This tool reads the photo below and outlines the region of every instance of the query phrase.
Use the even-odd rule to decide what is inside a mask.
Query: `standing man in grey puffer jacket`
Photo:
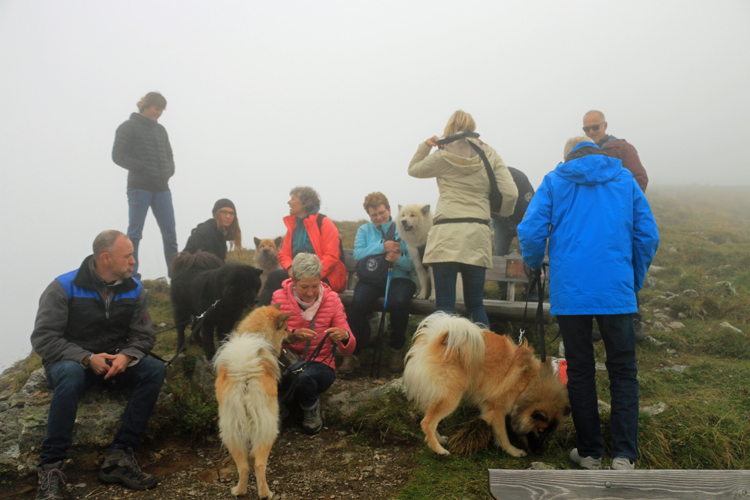
[[[158,121],[167,104],[166,100],[159,92],[149,92],[137,104],[140,113],[132,113],[129,119],[117,128],[112,155],[114,163],[129,171],[128,176],[127,194],[129,207],[129,223],[127,235],[133,243],[136,262],[133,276],[140,280],[138,252],[146,217],[150,206],[156,219],[162,235],[165,257],[168,267],[174,254],[178,252],[173,205],[168,183],[175,170],[172,150],[166,130]]]

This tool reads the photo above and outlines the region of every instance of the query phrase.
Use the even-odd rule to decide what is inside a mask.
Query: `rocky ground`
[[[274,446],[270,459],[267,474],[270,487],[276,499],[389,499],[408,479],[410,471],[414,466],[411,457],[415,448],[385,445],[375,448],[357,442],[343,423],[327,426],[316,436],[306,436],[294,421],[294,414],[285,425]],[[121,487],[101,484],[96,477],[97,464],[103,457],[82,458],[67,465],[65,472],[69,481],[67,497],[71,499],[105,499],[112,500],[128,498],[150,499],[231,498],[230,487],[236,483],[237,475],[234,463],[215,435],[197,444],[176,440],[146,443],[141,449],[140,458],[145,470],[160,477],[160,483],[154,490],[140,492],[128,490]],[[329,392],[331,396],[343,394],[360,394],[383,384],[368,378],[356,378],[347,380],[339,378]],[[35,499],[36,487],[35,476],[0,486],[0,498]],[[257,498],[254,486],[254,477],[251,473],[249,494],[245,498]]]

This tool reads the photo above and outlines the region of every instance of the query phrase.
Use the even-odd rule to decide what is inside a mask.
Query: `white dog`
[[[418,277],[420,290],[417,299],[427,299],[429,292],[429,300],[434,301],[435,297],[434,277],[431,268],[428,270],[422,262],[428,234],[433,225],[432,216],[429,205],[410,204],[404,206],[400,205],[397,219],[399,235],[407,243],[407,250],[413,262]],[[457,282],[456,300],[463,301],[463,286],[459,275]]]

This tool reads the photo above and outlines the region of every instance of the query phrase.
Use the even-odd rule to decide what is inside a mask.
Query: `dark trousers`
[[[606,365],[610,382],[611,406],[610,428],[612,437],[612,458],[624,457],[633,461],[638,458],[638,436],[639,388],[635,350],[636,342],[632,314],[614,315],[584,315],[556,316],[564,343],[567,362],[568,390],[574,424],[577,435],[577,447],[580,456],[602,457],[604,451],[598,409],[595,373],[595,359],[592,341],[593,318],[595,317],[606,349],[607,357]]]
[[[294,398],[303,409],[311,409],[317,404],[319,395],[325,392],[332,385],[335,380],[335,374],[334,370],[324,363],[318,362],[310,362],[305,370],[299,374],[299,382],[294,392]]]
[[[368,346],[370,338],[370,328],[367,317],[375,300],[385,295],[385,286],[378,286],[360,281],[355,288],[352,302],[347,311],[347,320],[357,343],[353,354],[357,355]],[[388,293],[386,309],[390,316],[391,331],[390,340],[390,347],[394,349],[401,349],[405,342],[405,334],[408,324],[410,302],[416,290],[415,282],[407,278],[393,278],[391,282]]]
[[[467,312],[473,322],[488,326],[489,321],[484,308],[483,300],[486,268],[478,266],[455,262],[431,263],[434,276],[436,293],[436,310],[451,313],[455,311],[457,273],[461,272],[463,285],[464,301]]]
[[[68,458],[67,451],[73,442],[73,430],[79,401],[85,390],[94,385],[103,385],[113,381],[117,387],[133,390],[121,419],[121,425],[111,444],[111,449],[139,448],[140,440],[157,399],[166,374],[166,369],[163,363],[151,358],[144,358],[132,367],[128,367],[125,371],[106,381],[100,376],[95,375],[92,370],[83,368],[78,362],[67,360],[58,361],[50,366],[46,373],[48,386],[54,390],[49,411],[46,436],[43,442],[38,467]]]

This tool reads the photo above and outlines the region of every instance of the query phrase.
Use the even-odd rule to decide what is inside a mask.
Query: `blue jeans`
[[[104,385],[112,381],[118,388],[134,388],[121,419],[121,425],[111,444],[111,449],[139,448],[140,440],[157,399],[166,374],[166,369],[163,363],[151,358],[143,358],[135,365],[106,381],[89,369],[84,369],[77,361],[63,360],[52,364],[46,372],[48,386],[54,390],[49,410],[46,436],[43,442],[38,466],[59,461],[68,458],[67,451],[73,440],[73,430],[79,401],[85,390],[95,384]]]
[[[598,409],[595,375],[595,359],[592,338],[593,317],[595,317],[606,349],[607,357],[606,365],[610,382],[611,406],[610,428],[612,437],[612,458],[624,457],[633,461],[638,458],[638,445],[639,383],[637,379],[637,365],[635,351],[636,342],[632,314],[613,315],[582,315],[556,316],[564,343],[567,362],[568,390],[574,424],[577,435],[577,447],[580,456],[602,457],[604,451]]]
[[[299,376],[299,384],[296,388],[294,394],[294,398],[303,409],[311,409],[317,404],[319,395],[325,392],[332,385],[335,380],[335,374],[334,370],[324,363],[318,362],[311,362],[303,372]]]
[[[391,330],[390,345],[391,349],[401,349],[405,342],[405,334],[408,324],[410,302],[416,290],[415,282],[407,278],[395,278],[391,280],[386,307],[390,315]],[[370,338],[370,329],[367,317],[375,300],[385,294],[385,288],[359,281],[355,288],[352,302],[347,312],[347,321],[357,342],[354,352],[355,356],[368,346]]]
[[[483,304],[483,300],[486,268],[478,266],[455,262],[431,263],[434,276],[436,295],[436,310],[451,313],[455,311],[457,273],[462,273],[464,301],[467,312],[473,322],[488,326],[489,322]]]
[[[140,189],[128,188],[127,193],[129,208],[129,223],[127,234],[134,246],[134,257],[136,261],[133,274],[135,278],[140,279],[141,275],[137,272],[139,267],[138,250],[146,217],[150,206],[162,235],[165,258],[168,267],[178,250],[175,226],[175,219],[171,195],[171,191],[154,192]]]

